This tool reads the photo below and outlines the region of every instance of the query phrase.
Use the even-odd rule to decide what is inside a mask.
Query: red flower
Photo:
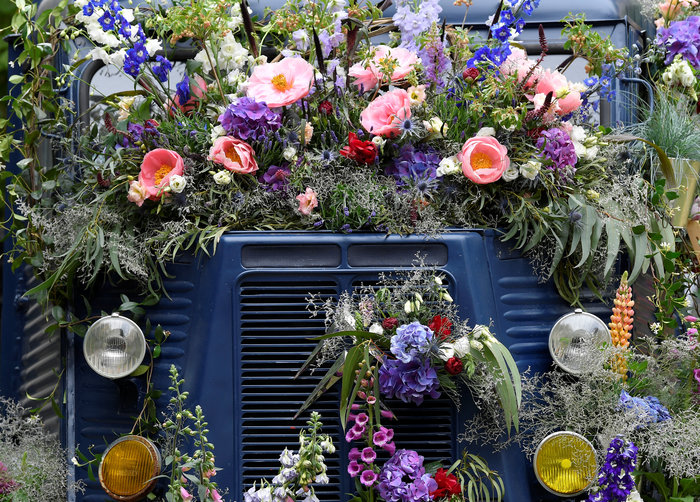
[[[443,340],[447,338],[451,333],[452,322],[447,318],[436,315],[429,324],[428,327],[434,332],[436,336]]]
[[[459,495],[461,492],[461,486],[457,478],[454,474],[446,474],[446,470],[440,467],[435,474],[434,478],[437,483],[438,487],[435,491],[431,492],[430,495],[433,499],[446,498],[455,495]]]
[[[371,141],[363,141],[358,139],[356,134],[350,131],[348,139],[349,145],[344,147],[340,150],[340,154],[359,163],[370,164],[374,162],[377,156],[377,146]]]
[[[465,81],[472,82],[475,80],[479,77],[479,71],[478,69],[473,67],[469,67],[464,70],[462,75]]]
[[[319,112],[324,115],[330,115],[333,111],[333,107],[331,103],[327,100],[325,100],[320,103],[319,102],[318,108]]]
[[[395,329],[398,325],[398,319],[397,319],[393,317],[388,317],[390,318],[385,318],[382,322],[382,327],[386,330],[391,330]]]
[[[460,374],[463,370],[464,366],[462,360],[456,357],[451,357],[453,358],[448,359],[445,365],[445,369],[448,373],[452,375],[456,375]]]

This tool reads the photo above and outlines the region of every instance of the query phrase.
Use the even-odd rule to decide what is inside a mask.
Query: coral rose
[[[208,155],[207,159],[222,165],[226,169],[233,172],[244,174],[249,174],[257,171],[258,167],[254,157],[255,153],[252,147],[247,143],[241,140],[227,136],[223,136],[216,139]]]
[[[470,138],[463,146],[459,157],[462,163],[462,170],[465,176],[477,184],[484,184],[491,183],[500,179],[505,170],[510,166],[510,160],[507,154],[507,148],[500,144],[496,138],[488,136]]]
[[[361,63],[357,63],[350,67],[348,72],[350,76],[355,78],[354,84],[366,91],[375,87],[380,81],[386,79],[380,68],[383,63],[388,60],[394,60],[396,65],[391,76],[391,81],[394,82],[405,78],[413,69],[415,64],[421,62],[416,54],[405,48],[391,48],[385,45],[380,45],[375,48],[372,59],[368,65]]]
[[[411,114],[410,105],[410,98],[406,90],[402,89],[396,89],[378,97],[367,106],[362,112],[360,116],[360,121],[363,127],[369,132],[375,135],[382,136],[393,136],[399,134],[400,121],[410,118]]]
[[[184,164],[183,160],[179,154],[171,150],[161,148],[153,150],[147,153],[144,158],[141,165],[141,169],[138,177],[139,189],[145,190],[146,198],[153,200],[158,200],[161,196],[165,188],[169,186],[170,178],[174,175],[182,176],[184,172]],[[138,189],[134,186],[130,186],[130,193]]]
[[[138,181],[134,180],[130,182],[128,191],[127,200],[136,204],[137,206],[141,207],[148,196],[148,192]]]
[[[316,193],[309,187],[306,187],[305,193],[299,194],[296,198],[299,202],[299,206],[298,210],[305,215],[310,215],[314,208],[318,207],[318,202]]]
[[[247,96],[266,103],[268,107],[273,108],[289,105],[308,95],[314,79],[314,67],[302,58],[285,58],[280,61],[256,66],[248,82]]]

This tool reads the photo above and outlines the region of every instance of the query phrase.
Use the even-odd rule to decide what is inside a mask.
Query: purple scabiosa
[[[700,70],[700,16],[690,16],[684,20],[676,21],[672,21],[668,28],[659,28],[655,42],[659,46],[665,47],[667,51],[665,62],[666,66],[672,63],[676,55],[679,55],[690,63],[696,70]]]
[[[245,141],[251,140],[255,141],[259,141],[265,138],[269,133],[277,131],[282,126],[281,117],[278,113],[273,112],[264,102],[260,102],[248,97],[242,97],[232,104],[219,116],[218,121],[228,134]]]
[[[548,130],[542,131],[536,145],[542,151],[541,155],[552,162],[552,165],[547,167],[555,172],[562,181],[566,182],[575,172],[575,167],[578,160],[573,143],[569,135],[564,130],[557,128],[553,128]]]
[[[173,64],[166,58],[162,56],[158,55],[156,59],[157,64],[153,66],[153,72],[161,82],[166,82],[168,79],[168,73],[173,69]]]
[[[391,352],[402,362],[407,364],[428,351],[430,340],[432,340],[434,335],[431,329],[416,321],[407,325],[403,325],[397,328],[396,333],[391,339]]]
[[[286,166],[279,166],[271,165],[263,175],[260,180],[263,183],[267,185],[265,189],[270,192],[275,192],[285,190],[288,184],[288,178],[291,173],[290,169]]]
[[[635,486],[632,474],[636,466],[638,449],[631,441],[627,442],[617,436],[611,442],[603,465],[600,470],[598,477],[599,488],[589,496],[588,502],[625,502]]]
[[[388,502],[417,502],[422,501],[427,502],[431,500],[430,492],[435,491],[438,487],[437,483],[430,475],[426,473],[423,464],[423,457],[413,450],[402,449],[397,451],[384,465],[379,475],[376,490],[383,499]]]
[[[434,181],[437,177],[437,170],[442,159],[438,153],[430,147],[423,147],[419,149],[408,143],[402,147],[393,163],[387,166],[385,170],[386,174],[394,177],[398,186],[402,186],[410,184],[415,184],[422,180],[425,181]]]
[[[398,360],[386,359],[379,371],[379,382],[380,392],[390,398],[397,398],[407,403],[412,402],[419,406],[427,395],[436,400],[440,395],[440,387],[437,372],[431,365],[429,360],[415,359],[408,363],[404,363]]]

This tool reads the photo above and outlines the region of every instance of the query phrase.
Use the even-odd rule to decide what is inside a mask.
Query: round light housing
[[[582,436],[576,433],[563,431],[554,433],[546,437],[537,448],[534,458],[534,468],[537,479],[548,491],[559,496],[575,496],[585,491],[596,478],[597,470],[597,465],[594,448],[590,442]]]
[[[143,332],[136,323],[129,319],[115,313],[110,316],[103,317],[91,325],[84,338],[83,350],[86,361],[92,369],[102,376],[112,379],[120,378],[130,374],[140,365],[145,355],[146,347],[146,342]]]
[[[152,490],[156,482],[156,476],[160,475],[161,461],[161,454],[152,442],[145,438],[134,435],[121,437],[110,445],[103,455],[99,468],[99,480],[102,487],[113,500],[128,502],[139,500]]]
[[[584,312],[580,309],[576,309],[573,313],[566,314],[557,321],[550,332],[549,339],[549,351],[555,363],[565,371],[574,374],[580,374],[591,365],[592,350],[605,343],[612,344],[612,339],[606,323],[594,315]]]

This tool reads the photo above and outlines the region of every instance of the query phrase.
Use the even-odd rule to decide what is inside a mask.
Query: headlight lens
[[[584,312],[580,309],[576,309],[574,313],[564,315],[557,321],[550,332],[549,339],[549,347],[550,353],[555,363],[565,371],[574,374],[581,374],[591,363],[591,350],[605,343],[612,344],[612,339],[606,323],[594,315]]]
[[[100,483],[109,496],[116,500],[128,502],[138,500],[152,490],[156,482],[155,477],[160,474],[161,458],[159,451],[152,442],[140,436],[125,436],[112,443],[105,452],[99,467],[99,477]]]
[[[143,332],[135,322],[115,313],[110,316],[104,317],[95,322],[87,331],[83,343],[83,350],[86,360],[92,369],[102,376],[112,379],[120,378],[129,375],[140,365],[145,355],[146,343]]]
[[[534,468],[537,479],[548,491],[560,496],[574,496],[583,492],[594,481],[597,471],[597,466],[594,449],[590,442],[580,435],[572,432],[557,432],[546,437],[537,448],[534,459]]]

